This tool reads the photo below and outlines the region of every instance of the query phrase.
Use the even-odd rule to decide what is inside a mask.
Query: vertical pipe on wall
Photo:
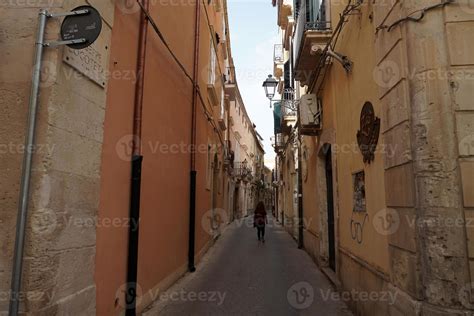
[[[145,12],[141,11],[138,44],[137,67],[136,65],[137,79],[135,90],[134,106],[133,127],[132,152],[130,194],[130,223],[132,223],[129,228],[127,267],[126,300],[126,315],[132,316],[136,315],[137,284],[138,266],[139,233],[140,211],[140,201],[142,165],[143,158],[141,150],[142,118],[144,83],[144,77],[146,54],[148,23]],[[149,7],[149,0],[142,0],[141,7],[148,11]]]
[[[17,219],[16,234],[13,263],[10,298],[9,315],[14,316],[18,315],[19,308],[24,247],[28,207],[29,194],[32,166],[33,150],[35,139],[36,120],[38,107],[38,99],[44,43],[43,43],[48,14],[47,10],[41,10],[39,14],[37,35],[35,47],[36,47],[29,104],[28,129],[26,134],[25,145],[26,150],[23,162],[19,202]]]
[[[304,226],[303,217],[303,191],[302,168],[302,138],[300,133],[298,130],[298,140],[299,144],[298,151],[298,248],[301,249],[304,247],[303,238],[303,230]]]
[[[196,162],[196,155],[195,151],[196,147],[197,132],[196,117],[196,113],[198,97],[199,60],[200,38],[200,10],[201,0],[196,1],[195,20],[194,58],[193,75],[192,113],[191,136],[191,141],[190,174],[190,190],[189,203],[190,207],[189,212],[189,235],[188,258],[188,269],[191,273],[195,271],[195,240],[196,206],[196,181],[197,177]]]
[[[279,178],[278,159],[278,155],[276,155],[275,158],[275,177],[274,181],[276,182],[278,186],[274,186],[274,197],[275,213],[274,215],[277,220],[278,220],[279,216],[279,200],[278,202],[279,196],[279,182],[280,182]],[[276,140],[276,136],[275,134],[275,138]]]

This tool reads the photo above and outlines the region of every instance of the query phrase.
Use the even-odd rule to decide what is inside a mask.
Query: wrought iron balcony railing
[[[325,1],[303,0],[300,4],[297,17],[297,22],[294,41],[294,54],[293,59],[295,62],[295,79],[301,82],[305,83],[309,76],[306,72],[314,69],[316,65],[314,64],[315,58],[310,55],[315,53],[311,51],[313,45],[320,45],[324,46],[331,38],[331,23],[328,19],[326,12]]]
[[[272,138],[272,144],[275,150],[275,152],[279,153],[280,152],[284,149],[285,145],[285,142],[283,134],[277,134],[273,137]]]
[[[243,162],[239,162],[241,163],[235,163],[234,170],[234,176],[242,180],[250,180],[252,177],[252,172],[251,168],[249,168],[247,163]]]
[[[302,0],[298,12],[297,22],[295,36],[295,52],[298,52],[301,44],[301,41],[305,32],[310,30],[317,31],[326,31],[331,29],[331,22],[327,20],[325,1],[324,0],[320,3],[314,4],[312,0]]]
[[[295,98],[295,93],[294,89],[290,88],[286,89],[285,89],[282,95],[282,105],[281,109],[282,113],[282,120],[287,119],[289,118],[287,117],[296,117],[297,114],[296,109],[297,111],[297,106]]]

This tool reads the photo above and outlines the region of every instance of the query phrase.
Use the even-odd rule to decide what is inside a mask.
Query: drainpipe
[[[32,78],[32,82],[29,103],[29,107],[28,128],[26,136],[25,145],[26,151],[23,162],[18,211],[13,266],[12,273],[9,315],[14,316],[18,315],[19,307],[24,246],[28,208],[28,204],[32,166],[33,148],[35,141],[35,132],[38,103],[39,86],[40,80],[45,30],[48,14],[46,10],[41,10],[38,19],[38,27],[36,43],[35,58]]]
[[[136,68],[137,74],[137,80],[135,90],[134,106],[133,127],[132,152],[130,194],[130,223],[134,223],[129,226],[127,269],[126,304],[126,316],[136,316],[137,285],[138,263],[139,235],[140,210],[141,176],[142,164],[143,160],[141,144],[142,128],[143,95],[144,91],[144,78],[147,43],[148,21],[144,12],[140,10],[141,14],[140,19],[138,46],[138,52]],[[142,0],[141,5],[148,13],[149,7],[149,0]]]
[[[275,156],[275,179],[274,181],[278,183],[278,186],[275,186],[274,191],[275,191],[274,195],[275,213],[274,215],[278,221],[279,215],[279,205],[278,200],[279,196],[278,192],[279,188],[279,176],[278,171],[279,173],[278,164],[278,156]],[[276,139],[276,134],[275,137]]]
[[[304,229],[303,222],[303,191],[302,168],[302,138],[300,133],[298,129],[298,140],[299,144],[298,153],[298,248],[302,250],[304,246],[303,239],[303,227]]]
[[[198,97],[199,62],[200,36],[200,20],[201,0],[196,1],[195,20],[194,58],[193,77],[192,115],[191,136],[191,142],[190,177],[190,193],[189,200],[190,198],[189,221],[189,236],[188,259],[188,268],[189,272],[196,272],[195,263],[195,236],[196,214],[196,180],[197,176],[196,163],[196,155],[195,150],[197,137],[196,132],[197,127],[196,120],[196,113]]]

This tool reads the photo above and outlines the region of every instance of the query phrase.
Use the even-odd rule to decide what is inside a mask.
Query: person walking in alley
[[[258,228],[257,229],[257,232],[258,240],[263,242],[264,244],[265,240],[265,225],[268,223],[267,218],[267,214],[265,210],[265,206],[263,202],[259,202],[256,208],[254,215],[254,227]]]

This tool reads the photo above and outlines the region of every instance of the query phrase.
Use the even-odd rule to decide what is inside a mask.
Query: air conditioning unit
[[[321,99],[317,98],[316,94],[308,94],[301,97],[300,104],[300,117],[301,133],[304,135],[317,136],[322,128],[322,104]]]

